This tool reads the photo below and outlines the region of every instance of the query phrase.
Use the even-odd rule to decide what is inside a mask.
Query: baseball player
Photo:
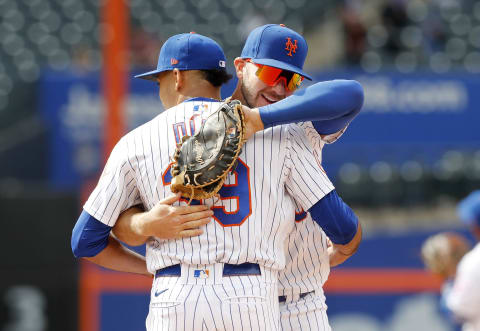
[[[429,270],[441,277],[444,281],[442,288],[441,306],[455,322],[462,323],[462,331],[480,331],[480,290],[478,283],[480,276],[480,244],[478,243],[470,251],[470,245],[467,239],[461,235],[449,232],[442,232],[428,238],[422,245],[422,259]],[[458,214],[461,220],[469,226],[475,238],[480,241],[480,191],[474,191],[458,204]]]
[[[458,213],[461,220],[469,226],[477,242],[473,249],[466,254],[460,261],[457,267],[452,289],[447,297],[446,304],[458,320],[463,322],[463,331],[476,331],[480,330],[480,288],[478,284],[480,277],[480,238],[480,189],[473,192],[460,202],[458,206]]]
[[[455,277],[458,265],[460,261],[469,250],[470,246],[467,238],[462,235],[452,232],[441,232],[427,238],[421,248],[421,256],[426,268],[436,275],[441,278],[443,282],[441,292],[440,309],[453,323],[457,323],[451,311],[447,306],[447,300],[451,292],[453,281]]]
[[[328,247],[327,242],[328,238],[319,226],[313,222],[310,215],[297,206],[294,231],[288,237],[286,256],[286,268],[279,273],[279,285],[280,317],[282,330],[330,330],[327,316],[325,298],[322,287],[328,277],[330,266],[330,258],[338,263],[345,260],[354,253],[355,249],[351,247],[345,248],[338,244]],[[232,97],[250,106],[260,107],[272,103],[289,96],[294,91],[286,85],[284,89],[281,84],[273,85],[274,81],[269,79],[269,67],[287,69],[289,68],[281,65],[282,58],[277,49],[270,51],[257,46],[268,44],[267,39],[272,37],[264,31],[273,30],[279,32],[277,38],[285,41],[285,49],[292,49],[292,43],[299,45],[307,45],[302,36],[285,27],[282,29],[274,25],[266,25],[251,31],[240,57],[234,60],[239,83]],[[322,149],[325,143],[333,143],[345,130],[349,122],[354,118],[361,108],[363,95],[357,90],[355,81],[324,81],[325,89],[337,94],[326,98],[322,109],[331,109],[336,106],[335,112],[343,117],[345,121],[340,123],[329,122],[330,126],[337,123],[337,127],[325,127],[325,122],[308,122],[300,124],[313,148],[318,165],[321,169]],[[341,105],[336,102],[340,100],[347,102]]]
[[[309,145],[298,127],[282,125],[256,134],[244,147],[238,168],[221,191],[222,200],[202,202],[213,207],[215,221],[206,225],[204,233],[195,239],[170,241],[150,238],[147,244],[147,262],[149,271],[156,274],[152,292],[151,306],[146,328],[157,329],[231,328],[235,325],[246,323],[244,312],[249,312],[249,325],[241,328],[275,329],[278,298],[276,291],[276,270],[283,268],[283,241],[291,223],[282,221],[295,210],[287,191],[302,203],[302,208],[316,214],[317,207],[323,209],[321,198],[330,193],[333,188],[323,172],[313,166],[316,162]],[[168,194],[169,152],[188,130],[194,130],[218,103],[211,99],[197,98],[185,100],[192,87],[180,69],[171,67],[177,65],[181,68],[199,68],[190,66],[208,53],[200,67],[204,68],[206,63],[224,63],[205,49],[205,41],[194,43],[195,35],[187,35],[166,43],[162,49],[157,70],[144,76],[159,79],[161,100],[165,104],[183,102],[169,109],[152,121],[130,133],[121,140],[112,153],[97,187],[85,205],[72,237],[72,246],[77,256],[96,256],[108,246],[108,232],[122,210],[141,202],[147,209],[151,209],[160,199]],[[264,125],[311,118],[318,119],[310,110],[301,107],[298,97],[274,107],[259,110]],[[97,226],[104,235],[100,243],[81,236]],[[306,92],[305,100],[316,105],[310,94],[319,94],[314,87]],[[346,215],[346,222],[350,221],[357,237],[357,223]],[[264,172],[266,167],[270,177],[255,176],[256,172]],[[220,312],[212,311],[211,304],[222,307]],[[170,47],[184,52],[163,52]],[[269,164],[284,165],[279,168],[265,166]],[[311,178],[311,182],[306,183],[305,178]],[[287,114],[292,108],[296,113]],[[188,52],[197,52],[194,56]]]
[[[305,329],[328,330],[329,326],[326,311],[325,297],[321,287],[328,277],[330,267],[329,262],[330,258],[336,264],[341,263],[354,253],[354,249],[348,249],[336,244],[328,247],[326,234],[312,220],[310,215],[299,208],[296,214],[295,229],[289,237],[286,257],[287,261],[286,268],[279,273],[279,295],[281,314],[282,329],[300,328]],[[287,51],[290,45],[300,46],[301,52],[306,51],[306,43],[301,35],[283,26],[273,25],[265,25],[254,30],[247,39],[242,55],[234,61],[239,81],[237,87],[232,97],[251,107],[258,107],[268,105],[291,95],[304,78],[295,73],[278,69],[288,65],[278,47],[280,43]],[[343,124],[334,129],[322,127],[323,122],[301,123],[314,150],[319,167],[321,163],[321,150],[326,142],[333,143],[344,131],[347,125],[359,111],[362,103],[359,99],[359,95],[355,81],[338,81],[336,82],[325,82],[325,90],[330,90],[335,96],[326,94],[325,103],[322,108],[333,108],[329,101],[338,106],[337,117],[343,117]],[[141,211],[132,209],[124,213],[113,229],[121,240],[133,245],[140,245],[148,239],[127,219]],[[143,224],[163,224],[151,213],[143,213],[144,217],[149,217],[151,221],[145,221]],[[163,232],[169,228],[166,224],[154,234],[158,237],[163,237]],[[341,128],[343,129],[334,133],[321,136],[317,130],[317,126],[321,133],[329,133]],[[350,101],[350,104],[339,105],[338,100]],[[188,231],[193,234],[202,232],[201,228]],[[303,67],[304,56],[297,65]],[[297,84],[287,84],[287,78],[289,83],[296,80]],[[140,220],[133,224],[142,224]]]

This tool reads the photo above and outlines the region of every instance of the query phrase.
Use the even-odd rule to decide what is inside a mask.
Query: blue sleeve
[[[297,122],[312,121],[316,130],[321,134],[332,134],[339,131],[349,124],[359,112],[363,105],[364,97],[363,87],[358,82],[351,80],[334,80],[330,81],[320,82],[299,91],[293,95],[273,104],[258,108],[264,126],[268,127],[276,125]]]
[[[358,226],[358,219],[351,208],[339,197],[335,190],[333,190],[309,209],[312,218],[324,231],[333,243],[343,245],[349,243],[356,234]]]
[[[77,221],[72,233],[71,244],[72,250],[75,257],[91,257],[95,256],[103,250],[108,245],[108,238],[112,227],[109,226],[96,219],[85,211],[83,211]]]

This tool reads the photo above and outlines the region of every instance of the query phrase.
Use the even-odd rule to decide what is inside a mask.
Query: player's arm
[[[342,263],[354,254],[358,250],[362,237],[362,229],[357,217],[351,208],[340,198],[335,190],[333,190],[312,206],[309,211],[313,219],[323,230],[327,235],[332,243],[328,250],[331,266],[335,266]]]
[[[146,275],[150,275],[147,270],[145,260],[143,256],[132,251],[121,245],[110,233],[111,227],[96,219],[87,212],[83,211],[78,220],[72,232],[71,245],[75,257],[80,258],[84,258],[103,267],[119,271],[135,273]]]
[[[339,265],[348,259],[352,254],[350,245],[353,245],[356,241],[357,238],[348,245],[343,245],[338,243],[334,243],[329,239],[329,243],[327,251],[328,253],[331,267]],[[310,122],[298,124],[305,130],[305,133],[313,149],[313,153],[317,156],[317,161],[320,162],[323,145],[322,141],[325,141],[323,137],[315,130]],[[354,219],[355,215],[351,209],[346,204],[342,210],[340,210],[340,214],[346,216],[346,219]],[[344,129],[335,134],[330,135],[326,138],[331,143],[333,142],[343,133]],[[328,199],[323,202],[328,201],[335,192],[331,192],[323,199]],[[358,239],[361,238],[361,227],[359,223],[357,231],[360,231],[358,234]],[[336,205],[342,207],[343,201]],[[348,210],[348,214],[344,212]]]
[[[72,232],[71,243],[72,251],[77,258],[85,258],[104,267],[116,270],[143,274],[147,273],[144,258],[120,245],[110,234],[112,228],[119,214],[130,207],[141,203],[140,196],[136,185],[134,173],[129,157],[128,143],[123,137],[113,149],[96,187],[85,204],[82,212],[78,219]]]
[[[96,264],[112,270],[141,274],[149,277],[153,276],[147,270],[145,257],[121,245],[119,241],[114,238],[111,234],[108,239],[108,245],[100,253],[93,257],[86,257],[85,259]]]
[[[213,212],[208,206],[204,205],[174,206],[172,204],[180,200],[181,195],[177,194],[162,200],[158,203],[149,211],[144,211],[138,206],[130,208],[121,214],[112,230],[116,237],[120,240],[132,246],[137,246],[145,243],[148,238],[152,236],[162,239],[174,239],[197,236],[203,233],[201,227],[210,222]]]
[[[357,233],[357,240],[354,236],[354,240],[351,242],[358,242],[354,245],[357,245],[354,250],[349,247],[344,246],[346,245],[333,244],[327,249],[329,257],[329,262],[331,267],[337,266],[343,263],[355,253],[361,240],[361,226],[359,222]]]
[[[351,122],[361,109],[364,99],[364,92],[362,87],[358,82],[351,80],[334,80],[332,81],[319,82],[299,91],[295,94],[273,104],[258,108],[252,109],[244,108],[247,124],[247,139],[256,132],[265,128],[282,124],[310,121],[312,121],[317,132],[322,135],[327,135],[335,133],[343,129]]]
[[[334,255],[333,263],[342,262],[347,258],[355,253],[360,243],[362,235],[362,230],[357,218],[353,211],[338,195],[328,177],[313,154],[313,148],[303,129],[296,124],[288,126],[287,143],[289,154],[287,165],[289,172],[286,182],[287,189],[304,210],[309,211],[312,218],[323,230],[333,243]],[[340,254],[346,256],[340,258]]]

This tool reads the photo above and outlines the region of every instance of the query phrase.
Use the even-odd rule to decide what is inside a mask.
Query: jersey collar
[[[215,102],[220,102],[220,100],[208,98],[202,97],[193,97],[195,98],[191,98],[183,101],[182,103],[185,102],[202,101]]]

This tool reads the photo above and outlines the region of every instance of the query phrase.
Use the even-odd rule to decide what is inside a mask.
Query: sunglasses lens
[[[284,70],[266,65],[255,64],[259,67],[256,73],[260,80],[261,80],[266,84],[270,86],[274,86],[281,79],[285,81],[285,87],[291,91],[295,91],[301,84],[304,79],[304,77],[296,73],[290,71]]]
[[[282,71],[282,69],[280,69],[264,65],[261,65],[257,71],[256,73],[260,80],[261,80],[266,84],[270,86],[276,85],[275,84],[278,78]]]
[[[288,83],[287,87],[290,91],[294,91],[298,88],[299,88],[304,79],[304,77],[298,74],[294,73],[292,77]]]

